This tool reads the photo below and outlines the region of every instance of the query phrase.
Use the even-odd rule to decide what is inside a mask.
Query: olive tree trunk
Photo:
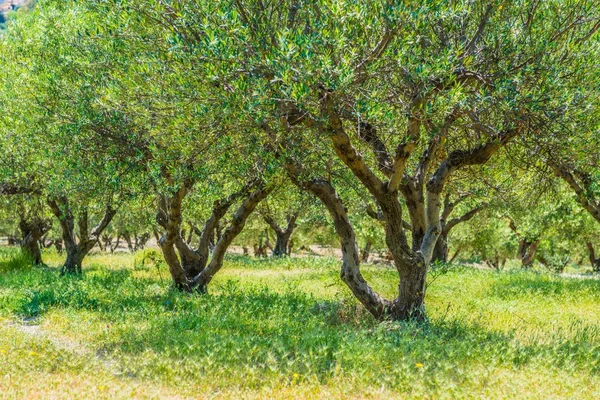
[[[40,241],[45,234],[51,229],[51,223],[38,218],[34,218],[28,222],[25,219],[21,218],[19,226],[22,235],[21,246],[22,251],[30,257],[34,265],[41,265],[43,264],[40,246]]]
[[[593,272],[600,273],[600,257],[596,259],[594,248],[591,242],[587,242],[586,245],[588,249],[589,253],[589,258],[592,268]]]
[[[454,171],[465,166],[483,164],[504,145],[519,132],[515,129],[495,133],[493,139],[468,150],[456,150],[450,153],[427,180],[430,165],[438,156],[438,152],[450,127],[457,117],[454,112],[446,118],[442,126],[432,129],[432,139],[413,176],[404,173],[409,159],[416,146],[415,138],[419,137],[421,119],[414,115],[409,116],[407,137],[409,141],[398,145],[394,157],[389,153],[373,126],[367,123],[360,123],[357,128],[359,137],[371,147],[376,158],[378,170],[388,178],[384,181],[368,166],[359,151],[353,146],[336,105],[333,93],[324,90],[319,94],[322,116],[314,125],[308,121],[310,127],[317,125],[321,137],[329,138],[337,156],[355,176],[374,199],[382,214],[386,244],[392,256],[399,277],[398,296],[392,300],[385,299],[371,288],[360,272],[360,256],[355,234],[346,208],[329,180],[321,176],[314,177],[314,171],[308,171],[296,160],[280,153],[280,147],[291,146],[287,140],[279,140],[277,131],[266,123],[262,123],[261,127],[270,138],[270,149],[277,157],[284,158],[284,166],[288,175],[299,188],[311,192],[326,206],[332,218],[342,251],[342,262],[341,277],[354,295],[375,318],[381,320],[425,320],[426,316],[424,303],[428,266],[432,259],[435,245],[442,231],[440,220],[441,198],[445,185]],[[412,245],[408,244],[399,196],[400,191],[405,197],[413,229]],[[299,122],[287,121],[288,125]],[[426,196],[423,190],[426,181]]]
[[[276,237],[276,242],[272,252],[273,257],[280,257],[289,256],[289,242],[294,230],[296,227],[296,221],[299,213],[292,213],[286,217],[287,225],[285,228],[280,227],[273,217],[269,215],[263,215],[263,218],[275,233]]]
[[[82,273],[82,262],[89,252],[98,242],[103,232],[115,216],[116,212],[110,204],[106,206],[103,217],[97,226],[90,231],[88,226],[89,222],[88,210],[85,206],[77,219],[75,217],[65,196],[55,198],[49,198],[48,203],[54,215],[59,221],[61,227],[64,246],[67,253],[67,257],[60,274],[73,274],[77,275]],[[79,240],[75,233],[75,224],[77,223],[79,231]]]
[[[157,222],[164,230],[164,234],[160,237],[159,244],[176,288],[183,291],[205,293],[209,283],[222,266],[224,255],[232,242],[242,230],[247,219],[259,203],[272,191],[261,182],[253,182],[234,194],[225,199],[215,202],[212,213],[201,232],[198,247],[195,249],[190,246],[182,235],[182,202],[193,186],[193,181],[186,181],[175,194],[169,197],[163,195],[159,196]],[[214,233],[221,220],[235,201],[240,198],[244,198],[228,227],[224,230],[215,243],[212,258],[210,258],[211,240],[214,240]]]

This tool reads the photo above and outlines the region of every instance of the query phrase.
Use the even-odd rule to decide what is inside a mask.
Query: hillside
[[[5,18],[6,14],[19,8],[24,5],[31,2],[29,1],[31,0],[0,0],[0,23],[1,23],[5,22]]]

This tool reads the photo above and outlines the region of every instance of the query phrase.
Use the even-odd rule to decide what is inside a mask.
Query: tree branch
[[[472,209],[460,217],[454,218],[447,222],[443,228],[443,234],[448,234],[452,228],[459,224],[467,221],[471,219],[486,207],[485,203],[479,206]]]

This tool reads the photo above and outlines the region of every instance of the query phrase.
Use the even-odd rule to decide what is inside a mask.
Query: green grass
[[[52,253],[45,255],[49,268],[29,268],[13,250],[2,250],[0,265],[0,397],[15,398],[293,398],[600,398],[600,281],[568,279],[545,274],[515,271],[501,273],[456,267],[430,281],[427,300],[429,324],[377,323],[355,302],[339,278],[339,263],[330,259],[254,260],[231,256],[211,286],[209,295],[187,295],[171,291],[167,268],[148,257],[124,255],[94,255],[86,262],[84,278],[59,277],[60,257]],[[366,266],[365,275],[379,291],[391,297],[397,284],[394,269]]]

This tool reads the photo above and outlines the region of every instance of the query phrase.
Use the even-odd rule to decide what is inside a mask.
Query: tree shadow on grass
[[[499,278],[493,282],[489,294],[497,297],[501,299],[513,299],[525,296],[556,297],[567,295],[574,297],[584,296],[587,298],[595,298],[600,300],[600,280],[592,279],[582,279],[566,278],[545,274],[538,274],[530,272],[517,271],[515,272],[502,274]]]
[[[159,286],[156,280],[133,277],[130,269],[112,270],[87,275],[84,279],[66,279],[51,276],[26,291],[11,310],[19,316],[39,316],[56,307],[96,314],[103,325],[111,324],[110,332],[94,334],[94,344],[101,353],[125,361],[126,374],[151,377],[175,375],[184,380],[192,380],[215,373],[245,379],[245,385],[260,385],[266,377],[312,376],[323,383],[340,371],[353,371],[369,383],[376,384],[385,376],[391,386],[401,386],[406,374],[420,364],[423,372],[433,376],[451,371],[461,379],[467,379],[468,365],[501,366],[516,368],[533,364],[589,373],[599,373],[600,332],[597,327],[581,327],[581,331],[566,337],[550,337],[543,343],[521,343],[514,334],[494,331],[479,324],[452,318],[425,324],[397,323],[376,323],[355,303],[319,300],[299,291],[278,293],[265,287],[247,287],[232,281],[212,288],[212,294],[202,295],[182,294]],[[589,290],[589,282],[567,282],[568,288],[553,280],[546,281],[527,276],[517,279],[502,279],[493,287],[502,296],[527,290],[540,294],[559,293],[563,290]]]

